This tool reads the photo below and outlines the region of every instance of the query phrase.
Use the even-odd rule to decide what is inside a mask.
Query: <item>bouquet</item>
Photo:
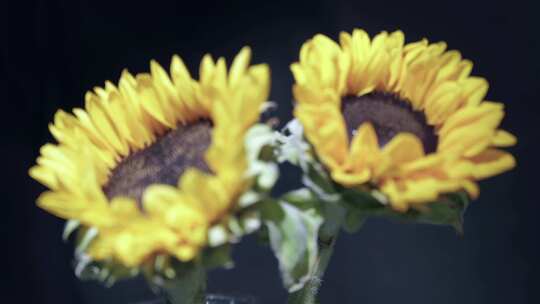
[[[488,87],[486,79],[471,75],[472,62],[462,58],[458,51],[448,49],[444,42],[430,43],[425,39],[407,44],[401,31],[383,32],[371,38],[364,30],[356,29],[351,33],[341,32],[338,43],[319,33],[301,47],[298,61],[290,65],[293,74],[294,118],[278,131],[270,121],[260,121],[261,114],[277,104],[267,101],[270,89],[270,68],[265,64],[250,65],[251,49],[244,46],[228,68],[225,59],[205,55],[201,61],[197,80],[193,78],[180,57],[174,55],[168,72],[156,62],[151,61],[149,73],[133,74],[125,70],[117,83],[108,82],[86,94],[84,108],[76,108],[69,113],[59,110],[49,128],[57,142],[43,145],[36,165],[29,170],[30,175],[49,189],[38,197],[38,206],[57,216],[67,220],[63,237],[75,239],[75,272],[81,279],[98,279],[109,286],[119,280],[142,274],[151,287],[172,303],[205,303],[206,272],[211,268],[232,266],[231,249],[244,235],[255,233],[269,246],[278,260],[284,287],[290,292],[288,303],[301,304],[316,303],[318,290],[340,231],[357,232],[368,217],[393,218],[403,222],[450,225],[462,234],[463,215],[470,201],[480,195],[477,181],[506,171],[516,166],[514,156],[498,148],[516,145],[516,136],[498,128],[504,115],[503,104],[484,100]],[[277,196],[271,191],[279,176],[288,173],[278,165],[286,161],[302,169],[302,187]]]

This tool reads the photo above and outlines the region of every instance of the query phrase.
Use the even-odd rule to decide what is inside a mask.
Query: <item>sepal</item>
[[[65,241],[67,241],[72,234],[74,232],[79,228],[80,224],[80,222],[76,220],[70,220],[66,221],[62,235],[62,239]]]
[[[92,259],[86,252],[86,251],[94,239],[98,237],[99,231],[94,227],[86,227],[78,225],[76,228],[71,228],[69,221],[66,225],[65,231],[69,229],[77,230],[77,236],[75,241],[74,264],[74,271],[76,276],[82,280],[93,280],[98,281],[110,288],[115,282],[119,280],[133,277],[139,274],[140,269],[136,267],[127,267],[112,260],[98,261]],[[63,234],[68,237],[71,232]]]

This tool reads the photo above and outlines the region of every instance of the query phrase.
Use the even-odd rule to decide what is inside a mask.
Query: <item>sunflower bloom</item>
[[[503,104],[484,100],[488,87],[487,80],[470,75],[473,62],[463,59],[458,51],[447,50],[444,42],[430,44],[426,39],[406,45],[404,35],[400,30],[392,33],[382,32],[371,39],[365,31],[357,29],[351,34],[342,32],[338,43],[323,35],[318,34],[302,46],[298,62],[291,65],[295,80],[293,91],[296,102],[294,114],[303,126],[305,135],[334,181],[348,188],[371,186],[381,191],[395,210],[403,212],[436,200],[441,194],[464,190],[473,198],[478,197],[479,191],[476,181],[501,173],[516,166],[514,156],[497,148],[516,145],[516,136],[498,128],[504,115]]]
[[[96,88],[85,95],[85,109],[74,108],[73,115],[59,110],[49,128],[58,143],[43,145],[35,167],[30,169],[30,175],[50,189],[38,197],[38,206],[64,219],[76,220],[86,227],[93,227],[99,232],[86,251],[95,260],[116,260],[129,267],[138,266],[153,255],[166,253],[183,261],[192,260],[207,243],[209,228],[226,216],[234,208],[238,198],[249,186],[250,181],[246,178],[247,162],[244,140],[247,130],[258,121],[260,109],[269,92],[269,68],[265,65],[249,65],[251,50],[246,47],[237,55],[228,71],[223,57],[214,62],[210,55],[205,55],[200,64],[199,80],[193,79],[180,58],[174,55],[168,74],[157,62],[151,61],[150,72],[134,75],[124,71],[117,85],[106,81],[104,88]]]

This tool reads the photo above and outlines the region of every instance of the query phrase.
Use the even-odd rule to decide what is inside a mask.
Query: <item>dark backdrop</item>
[[[539,209],[537,196],[538,146],[538,83],[539,57],[537,9],[528,3],[515,1],[488,2],[458,1],[420,3],[376,1],[310,1],[306,2],[250,1],[193,1],[189,3],[153,1],[117,3],[113,1],[86,1],[45,1],[21,2],[2,6],[2,88],[1,101],[2,185],[1,220],[3,224],[1,252],[6,256],[1,261],[2,303],[130,303],[152,297],[141,281],[123,282],[108,290],[92,282],[81,283],[74,277],[71,265],[72,246],[61,241],[62,221],[35,207],[34,201],[43,188],[26,175],[37,156],[40,145],[51,139],[46,126],[58,108],[69,109],[82,105],[84,92],[109,80],[117,81],[123,67],[135,72],[147,71],[151,57],[168,66],[172,54],[179,53],[194,72],[205,51],[229,59],[244,45],[253,46],[255,62],[268,62],[272,69],[272,99],[279,103],[279,115],[283,121],[290,119],[292,79],[288,65],[296,59],[301,42],[320,31],[336,39],[340,30],[350,31],[355,27],[363,27],[372,35],[384,30],[403,29],[409,42],[426,36],[432,41],[443,40],[475,62],[473,73],[487,78],[491,86],[487,98],[506,102],[507,115],[502,126],[519,136],[519,144],[512,151],[519,158],[516,170],[482,183],[482,195],[467,211],[464,237],[459,237],[450,228],[400,224],[384,220],[370,220],[359,234],[341,236],[321,292],[322,303],[539,303],[538,256]],[[209,291],[253,294],[264,304],[284,303],[285,293],[281,287],[276,262],[267,248],[260,247],[249,237],[235,252],[236,268],[231,271],[216,271],[210,274]],[[278,190],[282,191],[295,185],[295,174],[285,172]]]

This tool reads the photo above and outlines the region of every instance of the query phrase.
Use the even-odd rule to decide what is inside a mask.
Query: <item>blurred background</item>
[[[154,298],[141,280],[121,282],[109,289],[93,282],[81,282],[74,276],[72,266],[72,245],[61,241],[62,221],[35,207],[35,199],[44,188],[28,177],[27,170],[33,165],[40,146],[51,139],[47,127],[58,107],[67,110],[82,106],[84,93],[107,80],[116,82],[125,67],[132,72],[148,71],[150,58],[168,67],[172,54],[180,54],[195,75],[201,57],[208,52],[215,56],[225,56],[229,62],[242,46],[251,45],[254,63],[268,62],[272,70],[272,99],[280,105],[277,113],[283,123],[291,118],[292,82],[288,64],[296,60],[301,44],[316,33],[324,33],[336,39],[340,31],[361,27],[373,35],[384,30],[403,29],[409,42],[425,37],[432,41],[445,41],[475,63],[473,74],[487,78],[491,84],[487,99],[505,102],[507,115],[502,126],[519,137],[519,144],[511,150],[518,158],[518,166],[515,170],[482,183],[482,195],[466,212],[464,236],[459,236],[451,228],[420,225],[407,225],[385,220],[371,220],[355,235],[341,234],[321,291],[321,303],[413,303],[417,304],[540,303],[539,281],[539,203],[537,191],[540,150],[538,145],[539,59],[538,9],[530,3],[517,1],[432,1],[428,3],[330,0],[298,2],[290,1],[139,1],[42,1],[2,3],[2,59],[0,67],[2,76],[1,112],[2,134],[2,236],[6,239],[2,244],[2,303],[135,303]],[[210,274],[209,291],[254,295],[263,304],[285,303],[286,293],[281,285],[276,260],[268,250],[249,237],[234,250],[236,269],[229,271],[217,270]],[[296,187],[297,172],[285,171],[277,191],[284,191]]]

